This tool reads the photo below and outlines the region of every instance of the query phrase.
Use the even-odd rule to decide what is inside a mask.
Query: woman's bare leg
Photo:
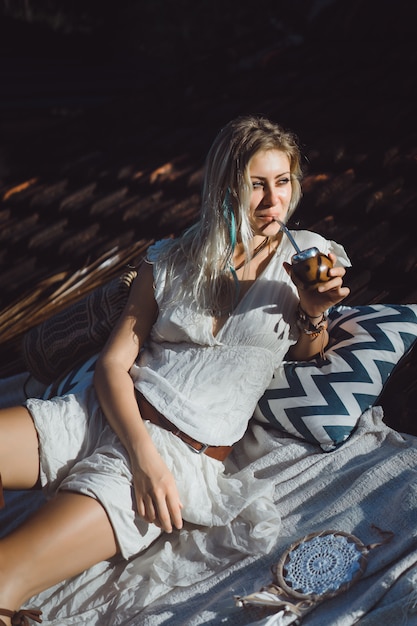
[[[39,459],[37,434],[31,417],[27,409],[23,407],[12,408],[0,410],[0,471],[4,488],[13,489],[29,489],[36,485],[39,477]]]
[[[27,599],[45,589],[85,570],[94,564],[118,554],[118,547],[112,527],[105,511],[99,502],[84,495],[61,491],[55,498],[43,506],[17,529],[0,541],[0,607],[16,611]],[[37,484],[39,472],[38,443],[32,420],[25,408],[0,411],[0,470],[2,474],[4,488],[30,488]],[[5,624],[10,624],[10,619],[0,616]]]
[[[112,527],[105,511],[99,502],[87,496],[68,492],[61,492],[52,500],[43,506],[20,527],[0,541],[0,607],[16,610],[29,598],[47,588],[87,569],[96,563],[112,557],[119,551]]]

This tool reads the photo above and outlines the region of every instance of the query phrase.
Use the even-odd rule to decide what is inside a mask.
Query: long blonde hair
[[[249,210],[252,187],[249,174],[250,161],[257,152],[272,149],[284,152],[289,160],[292,186],[292,194],[287,218],[293,213],[301,197],[301,155],[295,135],[265,117],[245,116],[231,121],[218,133],[207,155],[202,192],[201,219],[166,247],[163,255],[168,265],[167,279],[178,281],[179,294],[191,294],[199,308],[214,313],[224,310],[224,303],[232,301],[235,287],[231,271],[234,246],[237,238],[243,244],[246,258],[250,259],[250,244],[253,234],[249,219]]]

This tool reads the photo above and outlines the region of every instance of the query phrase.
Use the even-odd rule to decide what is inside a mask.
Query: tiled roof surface
[[[21,334],[32,325],[122,271],[128,261],[136,260],[153,239],[181,232],[197,216],[202,167],[206,152],[219,127],[237,114],[263,113],[295,131],[300,137],[305,158],[304,198],[292,222],[297,226],[310,228],[344,244],[353,262],[346,281],[352,290],[346,304],[417,302],[417,251],[414,216],[417,199],[417,126],[416,122],[417,60],[412,3],[378,4],[363,2],[305,2],[305,6],[325,7],[299,24],[296,20],[263,41],[258,24],[255,42],[244,44],[248,34],[222,41],[219,49],[168,68],[159,60],[152,69],[119,59],[105,66],[76,59],[33,58],[28,54],[11,54],[1,62],[4,95],[1,102],[0,177],[0,340],[0,374],[21,369],[19,346]]]

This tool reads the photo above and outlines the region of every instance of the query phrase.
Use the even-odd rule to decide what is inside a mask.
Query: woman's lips
[[[267,215],[258,215],[257,218],[258,219],[265,221],[269,223],[274,222],[272,221],[277,221],[277,216]]]

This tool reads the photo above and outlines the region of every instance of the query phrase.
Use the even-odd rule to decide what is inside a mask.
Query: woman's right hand
[[[181,511],[182,507],[175,480],[156,448],[148,445],[145,450],[141,450],[140,459],[132,460],[133,481],[138,513],[147,523],[153,523],[167,533],[171,533],[174,527],[178,529],[182,528],[183,523]]]

